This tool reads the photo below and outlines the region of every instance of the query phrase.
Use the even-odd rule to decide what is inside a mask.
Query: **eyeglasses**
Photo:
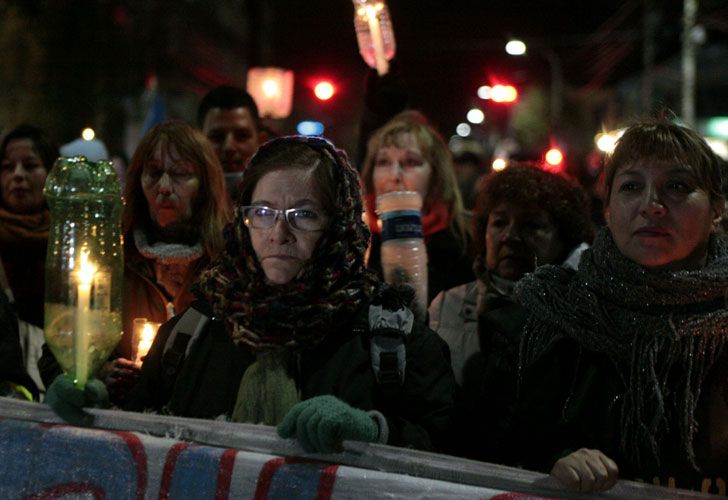
[[[151,163],[143,165],[142,175],[148,182],[157,183],[165,173],[168,174],[170,182],[176,184],[181,184],[197,176],[193,170],[184,167],[174,166],[170,168],[164,168],[156,164]]]
[[[328,222],[328,217],[315,209],[305,208],[276,209],[260,205],[240,207],[243,211],[245,225],[250,228],[259,229],[269,229],[273,227],[280,216],[284,216],[287,223],[292,228],[304,231],[319,231],[323,230]]]

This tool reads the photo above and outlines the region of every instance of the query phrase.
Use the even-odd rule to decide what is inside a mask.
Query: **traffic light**
[[[564,156],[562,151],[557,147],[551,147],[544,155],[544,169],[555,173],[559,173],[563,171],[564,165]]]
[[[516,102],[518,98],[518,90],[512,85],[499,83],[491,86],[487,85],[482,86],[478,89],[477,94],[481,99],[488,100],[498,103],[510,104]]]
[[[322,101],[326,101],[332,98],[336,92],[336,88],[330,81],[326,80],[322,80],[315,84],[314,89],[314,94],[316,98]]]
[[[511,85],[496,84],[492,87],[491,96],[491,100],[498,103],[512,103],[516,101],[518,97],[518,93],[516,88]]]

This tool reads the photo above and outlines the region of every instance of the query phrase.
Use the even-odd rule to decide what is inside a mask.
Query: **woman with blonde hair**
[[[471,261],[468,255],[469,236],[464,218],[464,210],[450,153],[445,142],[423,114],[413,111],[404,111],[376,131],[369,141],[362,171],[362,177],[369,224],[373,234],[369,263],[369,267],[380,267],[381,230],[378,226],[375,210],[377,196],[391,191],[417,191],[423,198],[422,217],[423,232],[428,258],[428,302],[441,291],[473,280]]]

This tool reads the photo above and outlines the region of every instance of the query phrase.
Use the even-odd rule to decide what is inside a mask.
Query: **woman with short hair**
[[[584,254],[577,272],[551,266],[542,267],[516,285],[516,296],[531,313],[524,330],[521,351],[520,411],[524,441],[519,451],[528,466],[547,470],[569,488],[582,491],[604,490],[612,486],[619,476],[683,488],[701,489],[706,484],[718,485],[728,469],[728,399],[726,395],[728,323],[725,294],[728,287],[728,243],[714,233],[724,209],[720,160],[696,132],[662,119],[633,124],[620,139],[603,173],[607,225]]]

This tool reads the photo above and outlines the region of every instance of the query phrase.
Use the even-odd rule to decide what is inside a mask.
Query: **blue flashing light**
[[[314,121],[303,121],[298,123],[296,129],[299,134],[309,136],[319,136],[323,134],[325,129],[324,125],[320,122]]]

